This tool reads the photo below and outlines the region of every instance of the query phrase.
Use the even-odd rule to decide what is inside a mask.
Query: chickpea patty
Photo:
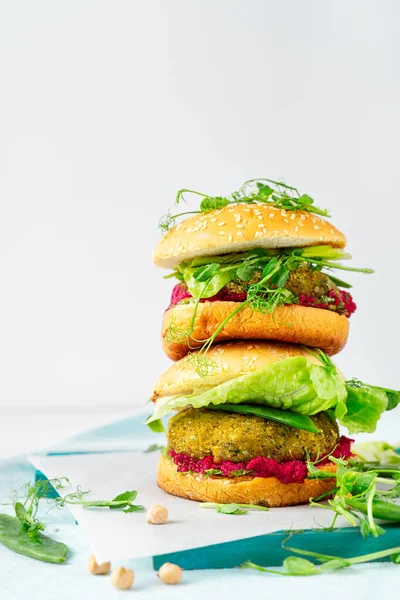
[[[178,453],[186,453],[195,458],[214,457],[215,462],[230,461],[236,462],[247,461],[258,456],[264,456],[280,462],[296,460],[306,461],[308,451],[313,460],[332,451],[340,439],[336,421],[331,419],[325,411],[310,417],[321,433],[316,434],[258,417],[212,410],[187,408],[171,418],[168,425],[168,439],[169,447]]]

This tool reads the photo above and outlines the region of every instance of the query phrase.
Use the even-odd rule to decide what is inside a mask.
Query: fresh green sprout
[[[194,214],[204,213],[220,209],[229,205],[241,203],[249,204],[264,203],[285,210],[291,211],[296,210],[304,210],[311,213],[327,217],[330,216],[328,211],[314,205],[314,201],[308,194],[300,194],[297,188],[288,185],[282,182],[272,180],[265,178],[247,180],[242,185],[239,190],[234,192],[227,196],[212,196],[193,190],[184,188],[178,191],[175,201],[175,205],[179,205],[182,202],[186,202],[187,195],[194,195],[201,198],[199,210],[195,211],[188,211],[173,215],[169,212],[160,219],[159,226],[164,235],[175,225],[178,218],[184,216]]]
[[[47,497],[49,493],[55,490],[57,492],[71,485],[69,479],[64,477],[45,480],[39,480],[34,483],[28,483],[23,486],[21,498],[17,492],[13,493],[12,499],[16,517],[28,533],[30,537],[35,538],[39,532],[44,531],[45,525],[37,516],[41,500]],[[124,512],[131,512],[145,509],[143,506],[132,504],[137,495],[137,491],[127,491],[111,500],[90,501],[86,499],[91,490],[83,491],[79,485],[76,490],[62,497],[58,496],[54,498],[47,498],[47,502],[50,510],[56,507],[60,508],[68,504],[80,505],[84,508],[99,507],[107,507],[111,509],[123,509]]]
[[[332,529],[339,515],[344,517],[351,526],[359,526],[363,537],[371,536],[376,537],[384,533],[384,529],[376,523],[376,519],[385,521],[400,522],[400,506],[394,503],[394,499],[400,497],[400,472],[396,469],[385,469],[386,477],[382,477],[379,467],[371,468],[364,463],[354,460],[337,459],[331,456],[329,460],[337,466],[336,472],[329,473],[318,470],[313,464],[307,462],[308,474],[308,479],[336,478],[335,494],[333,498],[328,499],[327,504],[318,504],[322,497],[310,501],[311,505],[322,509],[329,510],[334,513],[334,520],[331,526]],[[377,484],[383,484],[390,489],[378,489]]]
[[[204,502],[199,504],[199,508],[215,509],[219,513],[233,515],[240,515],[247,514],[249,510],[264,511],[268,511],[269,508],[262,506],[250,504],[232,503],[225,504],[221,503]]]
[[[207,352],[228,322],[241,310],[247,306],[258,312],[265,314],[272,314],[280,305],[296,303],[296,298],[292,292],[285,288],[290,272],[306,262],[310,267],[319,270],[325,267],[329,269],[334,268],[366,273],[372,273],[371,269],[347,267],[338,262],[351,256],[328,245],[310,248],[285,250],[280,252],[260,249],[246,253],[229,255],[206,260],[210,262],[199,265],[199,260],[194,261],[200,267],[191,274],[193,280],[203,285],[196,296],[190,323],[187,329],[177,327],[174,321],[171,322],[165,336],[167,343],[187,344],[191,350],[201,347],[196,354],[189,357],[196,371],[201,377],[205,377],[215,369],[215,363],[206,359]],[[216,288],[212,282],[222,274],[228,273],[231,281],[250,282],[245,287],[247,296],[246,300],[242,302],[230,313],[209,338],[200,340],[193,336],[196,318],[201,299],[208,297],[207,290]],[[261,273],[261,278],[256,282],[251,283],[251,279],[257,273]],[[187,265],[183,265],[177,273],[181,279]]]
[[[247,561],[240,567],[254,569],[266,573],[284,576],[305,576],[318,575],[335,570],[344,568],[359,564],[380,560],[389,556],[393,563],[400,564],[400,547],[396,547],[364,555],[348,558],[327,555],[312,551],[305,550],[293,547],[282,546],[287,550],[294,552],[297,554],[310,557],[315,559],[322,564],[318,565],[307,559],[295,556],[289,556],[283,562],[283,570],[281,571],[266,568],[251,561]]]

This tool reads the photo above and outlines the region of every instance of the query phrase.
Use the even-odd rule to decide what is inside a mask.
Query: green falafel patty
[[[330,453],[339,442],[338,425],[325,411],[310,417],[321,433],[312,433],[258,417],[225,412],[216,410],[187,408],[170,419],[168,426],[168,446],[176,452],[188,454],[194,458],[200,459],[211,455],[216,463],[225,461],[246,462],[260,455],[281,462],[297,460],[306,461],[308,452],[312,460]]]

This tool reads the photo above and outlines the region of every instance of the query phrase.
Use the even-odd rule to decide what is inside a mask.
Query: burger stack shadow
[[[246,182],[239,191],[227,197],[215,197],[194,193],[201,201],[197,209],[177,217],[168,213],[161,222],[164,235],[152,254],[155,265],[169,270],[167,277],[175,279],[171,299],[162,322],[162,341],[164,352],[175,362],[156,381],[153,392],[154,412],[149,423],[172,413],[168,423],[168,446],[159,459],[157,484],[168,493],[192,500],[222,503],[240,503],[277,507],[301,504],[328,492],[335,486],[335,478],[307,479],[310,462],[325,472],[337,469],[330,457],[348,459],[351,455],[352,439],[339,433],[339,425],[350,434],[373,431],[385,405],[376,410],[376,389],[352,380],[347,381],[329,358],[342,350],[348,340],[349,320],[357,307],[348,289],[352,286],[341,276],[352,271],[371,273],[371,269],[359,269],[346,262],[351,256],[345,252],[346,238],[330,221],[328,212],[316,206],[311,198],[284,184],[262,179]],[[361,419],[359,407],[361,399],[365,404]],[[176,202],[184,199],[184,191],[179,191]]]

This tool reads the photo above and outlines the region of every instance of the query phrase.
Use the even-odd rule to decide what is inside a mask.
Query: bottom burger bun
[[[169,457],[162,455],[159,460],[157,482],[159,487],[169,494],[196,501],[205,502],[251,504],[273,508],[306,504],[310,498],[315,498],[334,489],[336,482],[336,478],[320,480],[314,479],[306,480],[302,483],[292,483],[286,484],[282,483],[275,477],[257,477],[245,476],[232,478],[206,477],[196,473],[182,473],[177,471],[177,467]],[[336,465],[321,466],[321,471],[336,472]]]
[[[265,314],[255,311],[247,306],[243,308],[229,320],[217,338],[215,342],[238,339],[273,340],[319,348],[329,355],[333,355],[341,351],[347,342],[349,326],[347,317],[326,309],[307,307],[296,305],[279,306],[271,313]],[[189,350],[203,345],[199,340],[206,340],[215,332],[217,328],[237,307],[239,303],[226,301],[199,303],[191,339],[183,342],[171,340],[168,334],[171,324],[175,330],[188,330],[190,326],[194,308],[194,303],[175,306],[165,312],[162,327],[162,338],[163,348],[169,358],[176,361],[187,355]]]

